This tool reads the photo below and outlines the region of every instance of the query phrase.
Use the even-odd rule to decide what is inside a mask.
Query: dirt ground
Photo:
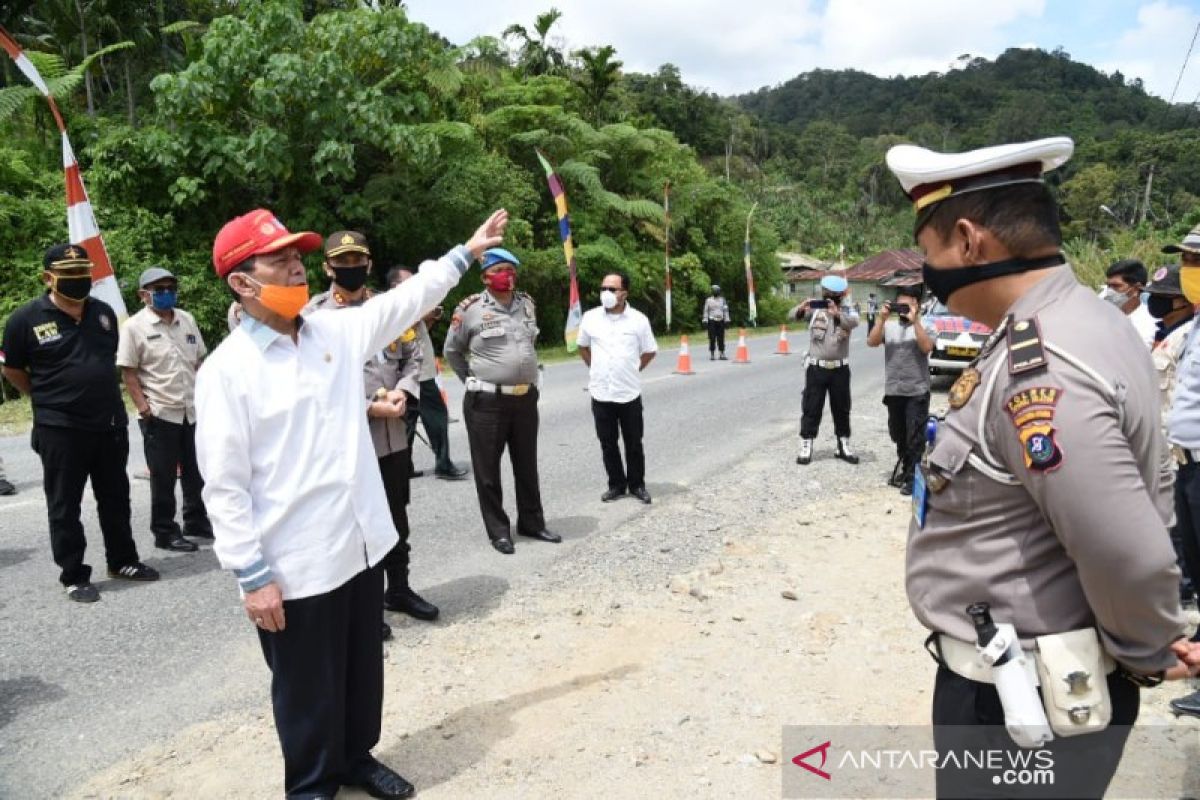
[[[416,783],[420,798],[613,798],[780,797],[780,769],[795,769],[781,750],[781,726],[806,723],[921,724],[927,720],[934,665],[919,646],[925,634],[908,610],[902,585],[907,503],[894,490],[881,487],[842,496],[832,507],[800,504],[740,530],[739,536],[715,534],[691,570],[634,592],[618,578],[547,591],[536,585],[519,587],[496,610],[481,618],[425,630],[417,652],[389,644],[384,734],[376,755]],[[217,719],[183,729],[176,738],[97,775],[77,796],[149,798],[188,797],[256,798],[280,796],[282,767],[267,703],[265,674],[262,713]],[[1178,685],[1145,694],[1143,721],[1164,723],[1166,699],[1189,690]],[[1163,770],[1164,796],[1181,796],[1183,778]],[[1175,724],[1195,738],[1198,727],[1186,720]]]

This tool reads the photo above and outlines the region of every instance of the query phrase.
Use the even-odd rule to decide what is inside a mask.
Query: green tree
[[[513,23],[503,33],[503,37],[516,39],[520,45],[518,63],[522,73],[528,76],[547,75],[561,72],[565,69],[566,60],[561,50],[549,44],[548,39],[550,31],[563,14],[556,9],[552,8],[536,17],[532,34],[522,25]]]

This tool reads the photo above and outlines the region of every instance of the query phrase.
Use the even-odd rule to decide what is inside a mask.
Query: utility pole
[[[1152,184],[1154,173],[1155,164],[1152,162],[1150,165],[1143,197],[1138,224],[1144,223],[1146,219],[1149,210]]]

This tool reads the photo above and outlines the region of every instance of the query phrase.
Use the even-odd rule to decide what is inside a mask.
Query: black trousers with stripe
[[[824,408],[826,395],[828,395],[836,436],[849,438],[851,434],[850,423],[851,400],[850,377],[850,367],[846,365],[833,369],[828,369],[814,365],[809,365],[806,370],[806,377],[802,397],[802,406],[800,436],[805,439],[813,439],[817,436]]]

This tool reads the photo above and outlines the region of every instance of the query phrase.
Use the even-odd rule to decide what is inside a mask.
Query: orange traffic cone
[[[776,354],[783,355],[790,355],[788,338],[787,337],[787,328],[786,324],[782,324],[780,330],[780,334]]]
[[[739,338],[735,357],[733,361],[734,364],[749,364],[750,362],[746,337],[746,330],[743,328],[739,328]]]
[[[680,347],[675,374],[688,375],[694,374],[692,367],[690,354],[687,335],[680,336]]]

